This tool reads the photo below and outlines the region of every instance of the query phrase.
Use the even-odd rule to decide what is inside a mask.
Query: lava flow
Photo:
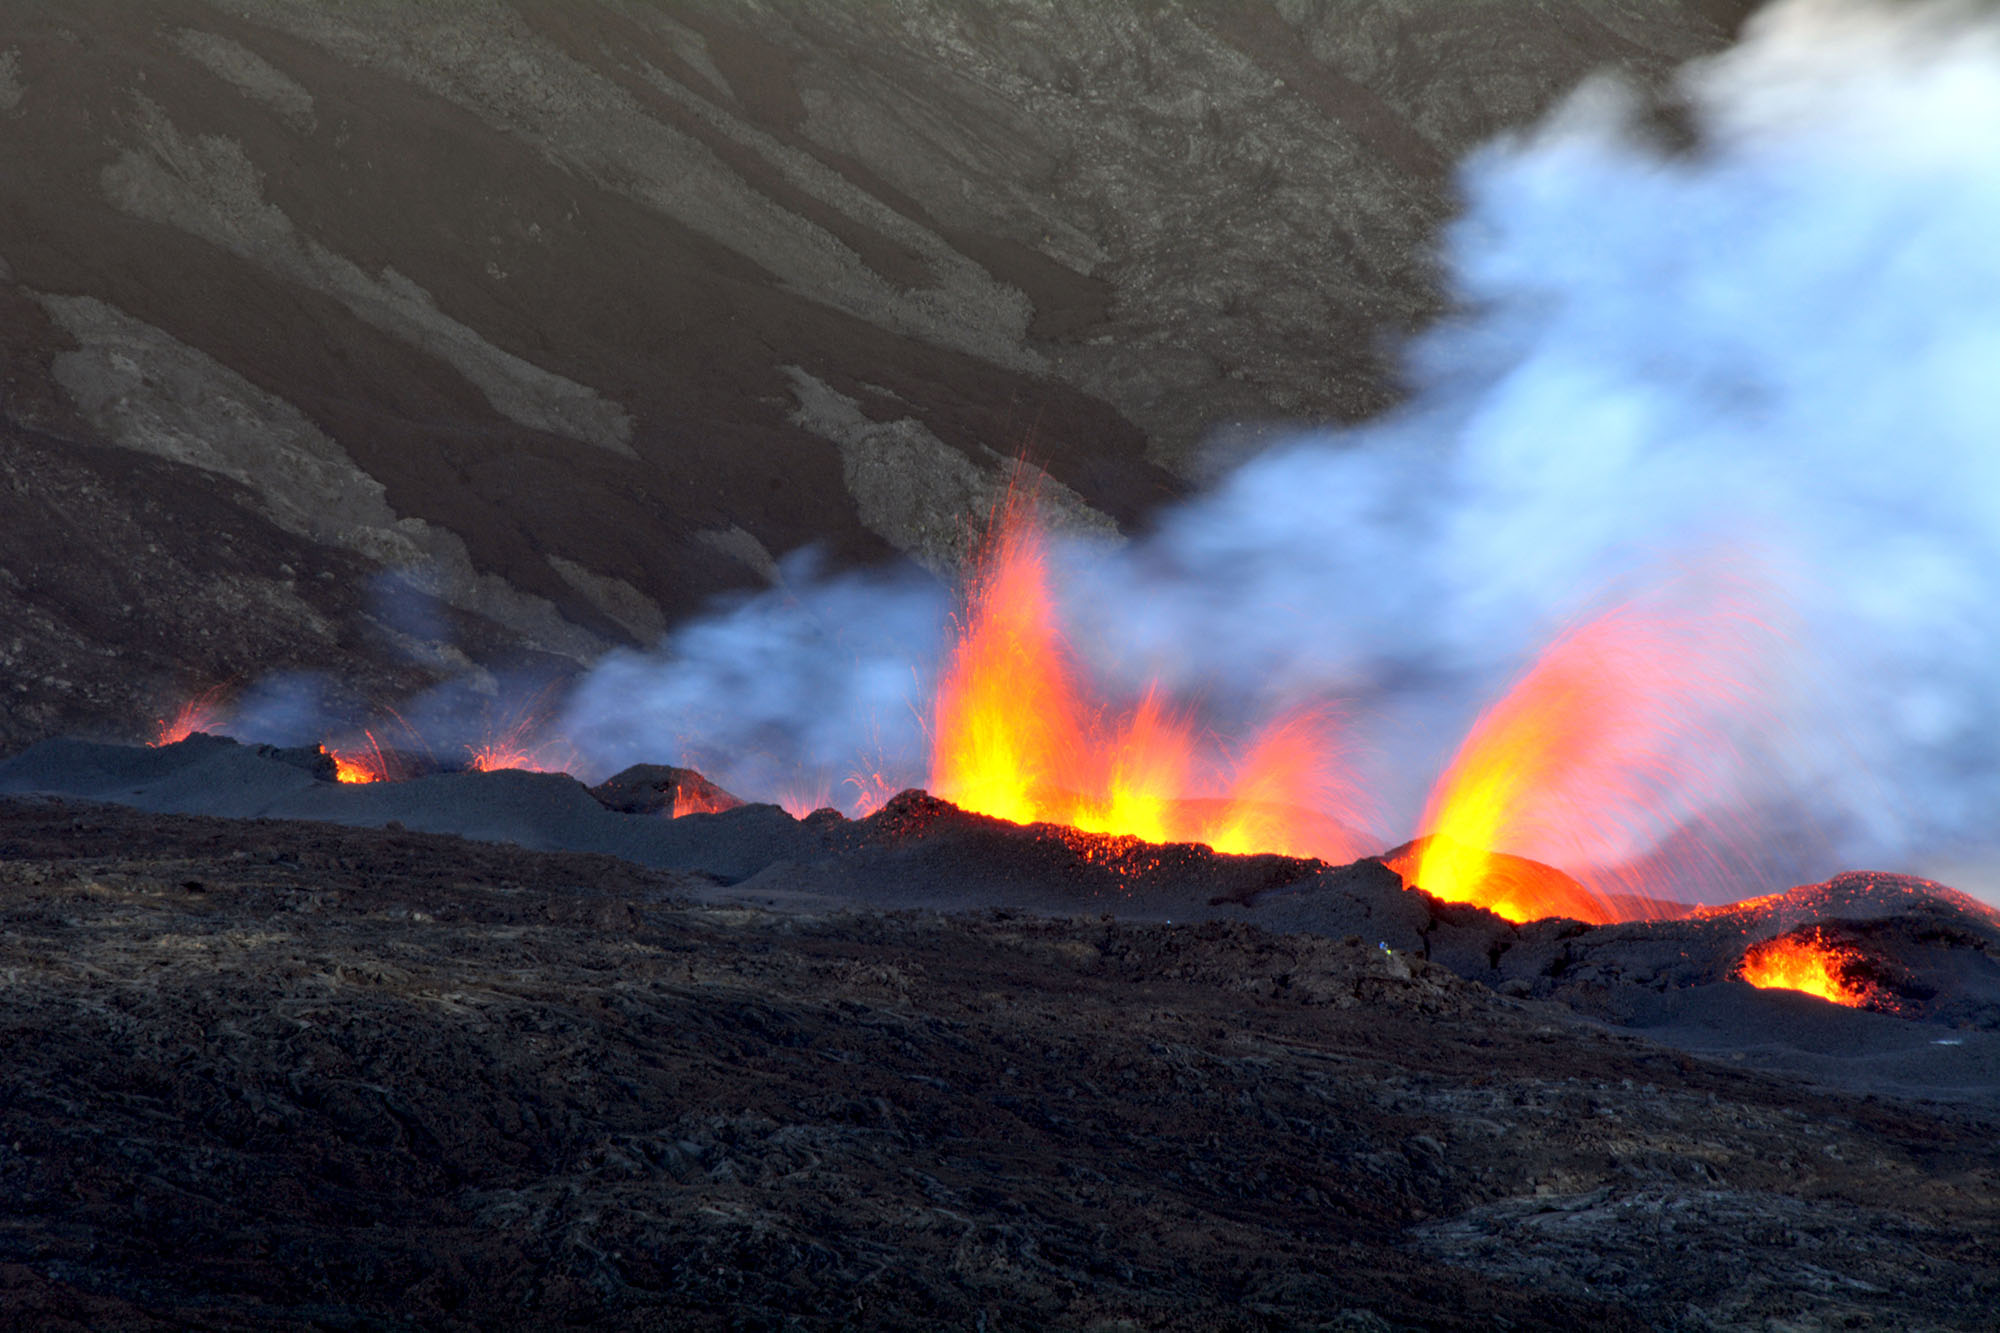
[[[1560,915],[1595,924],[1662,914],[1663,883],[1678,867],[1655,864],[1646,870],[1607,870],[1680,826],[1695,830],[1676,845],[1681,859],[1718,858],[1714,827],[1684,808],[1686,793],[1706,791],[1726,751],[1713,724],[1744,706],[1750,691],[1741,670],[1746,639],[1729,635],[1740,619],[1722,615],[1700,626],[1619,609],[1559,637],[1501,701],[1478,719],[1428,800],[1422,826],[1430,833],[1390,863],[1406,880],[1447,901],[1475,903],[1515,922]]]
[[[1239,763],[1225,767],[1203,753],[1192,718],[1152,688],[1121,716],[1093,704],[1078,687],[1048,583],[1046,550],[1030,504],[1015,496],[997,518],[973,584],[960,637],[940,683],[934,714],[931,791],[965,809],[1019,823],[1054,822],[1088,834],[1131,835],[1153,842],[1194,842],[1230,852],[1275,852],[1342,862],[1363,851],[1350,820],[1323,813],[1353,804],[1334,778],[1330,719],[1310,712],[1288,716],[1266,730]]]
[[[1875,997],[1875,987],[1851,977],[1852,965],[1859,959],[1855,951],[1828,942],[1822,931],[1815,929],[1781,936],[1754,946],[1744,954],[1740,970],[1741,979],[1758,988],[1796,990],[1848,1007],[1867,1007]]]

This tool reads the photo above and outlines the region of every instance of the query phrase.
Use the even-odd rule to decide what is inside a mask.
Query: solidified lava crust
[[[1999,1302],[2000,1153],[1993,1112],[1844,1096],[1707,1062],[1504,997],[1400,950],[1225,921],[1172,925],[1006,913],[765,912],[702,904],[714,880],[644,870],[617,859],[327,825],[186,818],[37,800],[0,803],[0,1005],[9,1060],[0,1109],[0,1298],[14,1327],[492,1327],[1154,1329],[1985,1327]]]

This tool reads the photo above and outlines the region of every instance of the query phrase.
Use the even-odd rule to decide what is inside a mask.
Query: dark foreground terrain
[[[696,904],[702,883],[604,857],[539,853],[427,834],[159,815],[29,799],[0,807],[0,1307],[10,1328],[475,1328],[484,1327],[839,1328],[1991,1328],[2000,1305],[2000,1155],[1992,1110],[1835,1095],[1605,1032],[1552,1005],[1506,998],[1428,963],[1366,945],[1223,922],[1177,925],[995,914],[769,912]]]

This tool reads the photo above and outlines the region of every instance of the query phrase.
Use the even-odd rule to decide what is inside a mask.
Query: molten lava
[[[390,768],[386,755],[372,732],[363,731],[365,744],[340,749],[326,748],[335,765],[337,781],[343,784],[366,784],[389,780]]]
[[[385,775],[378,767],[371,767],[367,760],[335,754],[334,758],[336,766],[336,780],[343,784],[368,784],[384,780]]]
[[[875,813],[902,789],[878,770],[858,770],[840,783],[838,789],[825,775],[804,773],[782,787],[775,797],[775,803],[797,820],[824,809],[842,810],[849,818],[862,819]],[[837,791],[845,801],[844,806],[836,802]]]
[[[1431,835],[1421,841],[1404,877],[1440,899],[1478,904],[1515,921],[1563,915],[1595,924],[1660,914],[1661,885],[1652,879],[1675,868],[1654,865],[1649,872],[1607,870],[1696,816],[1684,806],[1688,793],[1706,792],[1727,748],[1717,725],[1748,702],[1746,635],[1740,618],[1720,615],[1700,625],[1620,609],[1559,637],[1502,700],[1478,719],[1429,798],[1422,826]],[[1712,841],[1687,839],[1681,856],[1715,856]],[[1505,850],[1519,858],[1498,874],[1494,854]],[[1570,874],[1533,872],[1537,862],[1564,866]]]
[[[1854,950],[1830,943],[1821,930],[1814,929],[1775,938],[1752,947],[1743,957],[1739,976],[1754,987],[1796,990],[1848,1007],[1866,1007],[1874,998],[1875,987],[1850,975],[1859,956]]]
[[[536,772],[568,772],[580,766],[578,754],[572,745],[558,737],[551,738],[545,734],[552,710],[547,703],[548,690],[544,690],[502,724],[489,723],[490,733],[482,743],[465,746],[469,757],[468,765],[473,771],[486,772],[517,770]]]
[[[1049,585],[1046,549],[1030,504],[1015,496],[997,518],[975,577],[958,642],[940,683],[934,714],[931,791],[967,810],[1019,823],[1056,822],[1090,834],[1131,835],[1153,842],[1199,842],[1230,852],[1274,852],[1349,861],[1363,850],[1351,824],[1325,811],[1345,811],[1353,802],[1333,777],[1331,719],[1310,712],[1288,716],[1266,730],[1237,765],[1221,765],[1202,751],[1192,719],[1151,688],[1123,715],[1092,704],[1078,686]]]
[[[722,813],[737,807],[742,803],[710,784],[698,786],[684,780],[675,790],[668,812],[670,819],[688,815]]]
[[[1445,835],[1432,835],[1418,839],[1381,859],[1409,884],[1428,887],[1420,877],[1426,866],[1475,867],[1475,895],[1458,897],[1436,894],[1448,901],[1472,902],[1514,922],[1559,917],[1602,923],[1644,913],[1620,913],[1572,876],[1545,863],[1507,853],[1478,851],[1461,846],[1439,846]]]
[[[151,745],[157,748],[180,743],[195,733],[213,731],[222,721],[221,699],[223,687],[217,685],[184,702],[171,719],[157,719],[158,731]]]
[[[468,746],[468,766],[472,771],[489,772],[512,770],[546,773],[566,773],[579,765],[574,748],[566,742],[553,740],[527,745],[504,738],[476,746]]]

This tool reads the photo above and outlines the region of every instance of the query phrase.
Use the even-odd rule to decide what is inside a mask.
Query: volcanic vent
[[[1737,628],[1616,608],[1559,637],[1474,723],[1426,802],[1420,836],[1380,855],[1333,707],[1281,710],[1238,746],[1201,724],[1199,703],[1143,681],[1129,708],[1104,702],[1059,615],[1052,551],[1029,498],[1017,493],[996,516],[937,680],[930,728],[930,787],[883,800],[880,773],[853,776],[852,820],[836,809],[749,804],[688,767],[637,764],[586,791],[562,766],[577,759],[546,699],[445,763],[398,717],[389,720],[412,745],[385,748],[368,727],[365,750],[243,748],[199,733],[140,752],[51,742],[0,768],[0,789],[55,792],[174,810],[313,817],[505,838],[544,848],[610,851],[650,865],[714,875],[719,896],[760,905],[1104,910],[1146,919],[1246,919],[1412,951],[1512,994],[1546,996],[1640,1027],[1661,1022],[1654,999],[1744,982],[1906,1019],[2000,1029],[1995,914],[1944,886],[1897,876],[1845,876],[1816,887],[1698,908],[1680,896],[1687,886],[1728,882],[1730,844],[1712,815],[1681,829],[1675,786],[1699,782],[1695,761],[1714,752],[1711,723],[1752,696]],[[1606,864],[1604,824],[1661,838],[1644,858]],[[1562,866],[1507,850],[1524,840],[1577,855]],[[218,716],[220,701],[205,695],[190,710]]]

